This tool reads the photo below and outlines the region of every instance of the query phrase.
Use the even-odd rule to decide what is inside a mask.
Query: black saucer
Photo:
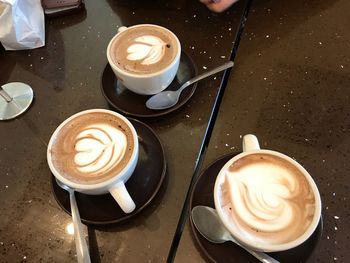
[[[124,213],[110,194],[100,195],[88,195],[76,192],[75,194],[82,222],[86,224],[102,225],[109,224],[118,223],[133,217],[146,207],[155,197],[165,177],[166,171],[166,163],[164,151],[161,143],[159,139],[152,129],[143,123],[137,120],[129,119],[134,126],[137,132],[139,140],[139,159],[134,173],[126,183],[126,187],[136,205],[136,209],[132,213],[128,214]],[[69,194],[58,186],[52,174],[52,187],[55,198],[58,203],[66,212],[70,214],[70,207]]]
[[[144,95],[139,95],[130,91],[123,86],[120,83],[115,76],[109,64],[107,64],[102,75],[102,92],[105,98],[112,107],[119,112],[127,116],[144,117],[153,117],[165,115],[176,110],[182,106],[191,98],[195,91],[197,84],[196,82],[182,92],[178,103],[174,107],[163,110],[151,110],[147,108],[145,104],[150,96]],[[179,68],[176,76],[172,82],[166,90],[174,90],[179,88],[183,83],[197,75],[197,70],[192,60],[186,53],[182,52],[181,55]]]
[[[226,263],[235,262],[259,262],[258,260],[237,245],[231,242],[226,242],[222,244],[215,244],[208,241],[196,230],[191,218],[190,223],[193,236],[199,249],[203,254],[206,259],[210,262],[228,262]],[[213,162],[200,176],[195,184],[191,194],[190,205],[190,212],[192,208],[198,205],[206,205],[215,208],[214,202],[213,191],[216,178],[219,172],[226,162],[238,153],[226,155]],[[286,263],[305,262],[314,249],[322,233],[322,217],[315,231],[309,239],[301,245],[293,249],[274,253],[267,253],[280,262]]]

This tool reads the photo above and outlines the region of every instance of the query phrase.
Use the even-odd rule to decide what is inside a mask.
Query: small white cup
[[[120,27],[117,34],[112,38],[108,45],[107,50],[107,57],[108,61],[111,66],[114,73],[118,79],[125,87],[135,93],[142,95],[152,95],[160,92],[167,88],[173,80],[176,75],[179,66],[181,53],[181,46],[180,42],[174,33],[166,28],[157,25],[147,24],[140,24],[135,26],[127,27]],[[110,55],[111,51],[110,51],[112,44],[116,38],[120,35],[120,33],[133,28],[141,27],[146,26],[152,27],[159,28],[166,31],[170,34],[174,36],[178,47],[176,56],[170,65],[156,72],[148,74],[134,74],[123,70],[115,65]]]
[[[295,247],[303,243],[310,237],[317,227],[321,216],[321,201],[318,189],[314,181],[311,176],[301,165],[291,158],[281,153],[275,151],[259,149],[260,147],[256,136],[249,134],[243,137],[243,152],[235,156],[224,165],[220,171],[216,179],[214,189],[214,201],[216,210],[223,224],[236,240],[244,246],[256,251],[274,252],[287,250]],[[300,171],[305,177],[314,195],[315,201],[315,211],[310,225],[302,235],[292,241],[280,244],[271,244],[263,242],[259,242],[253,239],[249,239],[241,233],[236,225],[229,221],[223,210],[220,200],[221,186],[225,179],[227,169],[235,162],[248,155],[256,154],[259,153],[264,153],[282,158],[290,163]]]
[[[114,198],[121,208],[126,213],[130,213],[136,208],[135,204],[125,186],[126,181],[130,178],[134,171],[138,161],[139,146],[137,133],[130,121],[123,116],[113,111],[101,109],[92,109],[77,113],[70,117],[60,124],[52,135],[47,148],[47,159],[50,170],[57,179],[74,190],[85,194],[96,195],[104,194],[109,192]],[[132,132],[134,144],[134,148],[130,159],[126,166],[117,174],[113,177],[105,181],[94,184],[82,184],[71,181],[61,175],[56,169],[52,162],[51,154],[51,150],[54,139],[58,134],[64,125],[73,119],[81,115],[94,112],[101,112],[110,114],[116,116],[125,122]]]

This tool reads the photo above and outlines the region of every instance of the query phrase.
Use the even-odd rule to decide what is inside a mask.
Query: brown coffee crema
[[[294,240],[301,236],[310,225],[313,219],[315,211],[315,197],[311,188],[303,173],[298,170],[294,165],[282,158],[272,155],[262,153],[248,155],[233,163],[226,172],[226,177],[224,182],[221,186],[221,196],[220,201],[226,217],[231,224],[235,225],[237,230],[248,239],[267,244],[283,244]]]
[[[81,184],[96,184],[107,180],[118,174],[128,163],[132,155],[135,144],[131,130],[125,122],[116,116],[107,113],[99,112],[91,112],[76,117],[64,125],[53,139],[52,146],[50,150],[53,165],[60,175],[73,182]]]
[[[121,69],[132,74],[146,74],[155,73],[162,70],[170,65],[174,60],[179,49],[177,41],[173,35],[167,31],[161,28],[146,25],[134,28],[130,28],[120,33],[111,44],[110,51],[110,55],[114,64]]]

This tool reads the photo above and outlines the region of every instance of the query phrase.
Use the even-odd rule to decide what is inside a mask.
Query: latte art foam
[[[121,69],[129,73],[138,74],[148,74],[157,72],[162,70],[169,66],[174,61],[178,51],[180,48],[176,38],[171,32],[163,28],[149,25],[143,25],[125,30],[118,34],[111,44],[110,53],[111,58],[114,64]]]
[[[311,223],[315,210],[315,197],[307,181],[299,170],[287,161],[279,157],[265,154],[254,154],[243,157],[229,167],[226,174],[225,182],[221,185],[221,203],[227,216],[230,220],[247,238],[271,244],[278,244],[291,241],[302,235]]]
[[[127,51],[128,55],[127,54],[127,59],[131,61],[135,61],[139,60],[141,65],[147,65],[154,64],[160,62],[163,57],[165,53],[166,43],[161,39],[157,37],[149,35],[146,35],[141,37],[135,38],[135,43],[128,47]]]
[[[56,170],[64,177],[73,182],[87,184],[93,184],[107,180],[118,174],[127,164],[131,157],[134,145],[131,129],[125,122],[116,116],[101,112],[93,112],[76,117],[63,126],[60,131],[54,139],[51,150],[52,162]]]
[[[114,127],[109,126],[105,124],[95,124],[85,128],[85,129],[80,132],[74,140],[74,149],[75,151],[74,162],[79,172],[91,176],[101,173],[106,173],[114,166],[118,165],[125,154],[127,143],[126,136],[119,130]]]

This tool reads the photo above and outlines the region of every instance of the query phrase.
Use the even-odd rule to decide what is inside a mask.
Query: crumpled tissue
[[[0,41],[6,50],[13,50],[32,49],[44,46],[45,44],[45,25],[43,8],[42,8],[40,0],[0,0]]]

